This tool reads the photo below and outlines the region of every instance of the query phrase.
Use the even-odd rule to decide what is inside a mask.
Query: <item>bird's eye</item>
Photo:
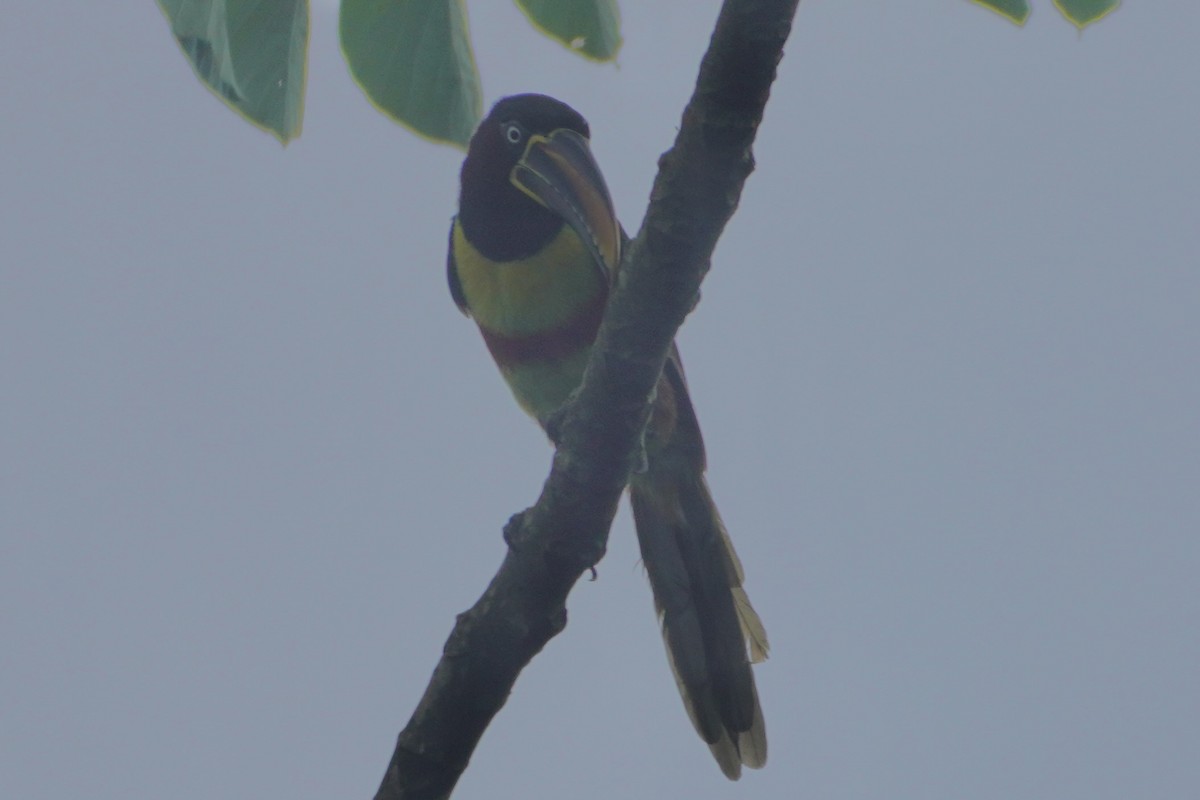
[[[520,125],[514,122],[508,122],[501,125],[501,131],[504,138],[509,144],[519,144],[524,137],[524,132]]]

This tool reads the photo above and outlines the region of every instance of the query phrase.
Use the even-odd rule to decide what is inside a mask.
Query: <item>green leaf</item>
[[[224,102],[253,124],[273,134],[284,144],[299,135],[302,125],[309,15],[308,0],[159,0],[159,4],[170,23],[173,34],[201,80]]]
[[[1081,29],[1087,25],[1100,19],[1112,11],[1120,4],[1120,0],[1054,0],[1055,4],[1064,16]]]
[[[973,0],[973,2],[990,9],[1019,25],[1023,25],[1030,14],[1030,8],[1028,0]]]
[[[619,10],[615,0],[516,0],[517,5],[526,15],[534,26],[550,37],[556,39],[571,50],[594,60],[607,61],[614,59],[621,45]]]
[[[480,82],[470,43],[466,15],[461,0],[341,0],[339,25],[342,50],[354,79],[376,108],[420,135],[433,140],[465,147],[482,113]]]

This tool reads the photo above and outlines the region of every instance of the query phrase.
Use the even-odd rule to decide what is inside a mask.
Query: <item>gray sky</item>
[[[756,151],[759,164],[680,341],[710,452],[710,483],[748,571],[748,588],[772,635],[773,657],[757,671],[772,748],[767,768],[729,785],[689,726],[666,666],[626,510],[621,510],[598,581],[576,587],[569,626],[525,672],[461,781],[457,798],[1179,798],[1200,795],[1200,322],[1199,5],[1133,2],[1081,36],[1042,1],[1024,31],[967,2],[803,2]],[[374,111],[349,79],[337,47],[332,3],[315,11],[304,137],[285,149],[229,112],[196,83],[154,4],[6,0],[0,57],[0,493],[0,798],[367,798],[373,791],[457,614],[474,601],[503,557],[502,522],[536,498],[552,452],[508,395],[473,326],[456,312],[444,285],[444,250],[461,153],[420,141]],[[669,146],[715,16],[716,2],[624,3],[626,43],[618,67],[590,66],[532,32],[510,3],[470,4],[487,101],[526,89],[556,94],[583,111],[626,227],[638,226],[659,153]]]

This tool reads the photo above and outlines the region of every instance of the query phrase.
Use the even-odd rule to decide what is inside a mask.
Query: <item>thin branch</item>
[[[488,724],[505,702],[521,670],[566,623],[566,596],[583,572],[602,558],[615,509],[627,482],[639,436],[649,415],[649,400],[678,327],[694,305],[717,240],[737,206],[743,184],[753,167],[751,148],[799,0],[725,0],[673,148],[662,156],[645,221],[629,248],[577,397],[562,419],[554,465],[536,505],[514,516],[504,528],[509,550],[500,569],[476,605],[459,617],[425,693],[400,738],[375,800],[448,798]]]

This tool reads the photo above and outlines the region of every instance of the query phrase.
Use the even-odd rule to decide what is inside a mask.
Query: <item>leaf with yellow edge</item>
[[[558,41],[571,50],[593,60],[608,61],[614,59],[622,43],[620,32],[620,17],[616,0],[515,0],[518,6],[534,26],[548,36]]]
[[[1018,25],[1023,25],[1027,19],[1031,10],[1027,0],[971,0],[977,4],[985,7],[1003,16]]]
[[[1114,10],[1120,4],[1120,0],[1054,0],[1056,6],[1063,15],[1080,29],[1091,23],[1096,22]]]
[[[200,79],[220,99],[254,125],[273,134],[284,144],[299,135],[302,125],[309,15],[308,0],[159,0],[159,5],[170,23],[173,34]]]
[[[466,13],[461,0],[341,0],[339,30],[342,51],[355,81],[378,109],[415,132],[434,141],[465,147],[483,111],[480,81],[469,38]]]

